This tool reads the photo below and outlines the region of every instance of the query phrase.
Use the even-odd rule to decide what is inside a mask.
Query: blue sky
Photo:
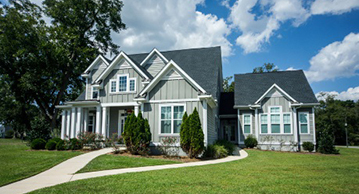
[[[142,0],[136,1],[124,0],[124,5],[121,17],[128,27],[119,34],[113,32],[112,39],[128,54],[144,52],[149,52],[155,47],[161,50],[183,49],[200,47],[221,46],[223,59],[224,77],[231,76],[235,73],[245,73],[252,72],[253,68],[268,62],[273,63],[281,70],[294,69],[300,69],[304,70],[315,93],[322,91],[337,95],[338,99],[359,100],[359,0],[206,0]],[[32,0],[41,6],[42,0]],[[45,17],[45,21],[51,21]]]

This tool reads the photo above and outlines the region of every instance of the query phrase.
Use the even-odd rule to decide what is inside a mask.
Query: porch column
[[[101,134],[102,134],[105,139],[106,137],[106,122],[107,124],[106,119],[107,108],[105,107],[103,107],[102,110],[102,121]]]
[[[258,110],[256,107],[255,112],[255,133],[257,141],[259,141],[259,128],[258,121],[259,117],[258,114]]]
[[[237,120],[238,134],[238,146],[240,143],[241,139],[241,135],[240,130],[241,132],[240,121],[240,111],[241,110],[237,109]]]
[[[84,111],[84,125],[83,132],[86,132],[88,127],[88,109],[84,109],[83,113]]]
[[[70,136],[70,130],[71,116],[71,110],[66,110],[66,135],[65,135],[68,140]]]
[[[138,116],[139,110],[139,105],[135,105],[134,108],[134,112],[136,116]]]
[[[96,127],[95,132],[100,134],[101,133],[100,129],[101,125],[101,106],[97,106],[96,109]]]
[[[66,124],[66,110],[63,110],[62,112],[62,116],[61,131],[61,139],[64,139],[65,138]]]
[[[70,139],[74,137],[75,132],[76,116],[76,109],[77,108],[73,107],[71,113],[71,130],[69,136]]]
[[[81,125],[82,117],[81,119],[82,115],[82,109],[83,108],[79,107],[77,109],[77,120],[76,124],[75,137],[74,135],[75,139],[80,132],[81,130]]]
[[[203,129],[204,137],[205,145],[207,148],[208,142],[208,138],[207,134],[208,128],[207,117],[208,119],[207,114],[207,101],[205,100],[202,101],[203,113]]]

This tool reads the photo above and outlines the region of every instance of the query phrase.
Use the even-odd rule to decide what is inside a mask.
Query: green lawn
[[[247,150],[249,154],[248,158],[238,161],[213,165],[173,169],[116,175],[76,181],[36,191],[34,193],[126,193],[358,193],[359,189],[359,149],[348,149],[340,148],[341,155],[326,155],[270,152],[270,151]]]
[[[135,167],[150,166],[157,165],[172,164],[179,163],[179,162],[162,159],[145,158],[141,158],[124,156],[107,155],[103,155],[98,157],[93,160],[82,169],[76,173],[90,172],[95,171],[114,169]]]
[[[33,151],[28,148],[25,143],[20,140],[8,139],[0,139],[0,186],[37,174],[65,160],[77,155],[81,154],[80,152],[54,151]]]

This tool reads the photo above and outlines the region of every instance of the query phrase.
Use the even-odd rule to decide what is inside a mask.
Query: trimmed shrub
[[[235,145],[229,141],[222,139],[224,140],[218,140],[213,144],[216,145],[223,145],[227,151],[229,155],[232,155],[235,149]]]
[[[204,156],[213,158],[217,159],[218,158],[222,158],[228,156],[228,152],[226,148],[222,145],[208,145],[205,151]]]
[[[137,117],[133,113],[126,119],[124,128],[123,137],[125,143],[127,148],[132,154],[136,154],[147,155],[150,153],[149,144],[150,146],[151,136],[150,127],[147,119],[143,119],[142,114],[140,111]]]
[[[71,140],[70,138],[70,144],[69,149],[73,150],[77,150],[82,149],[82,145],[80,141],[76,138],[72,138]]]
[[[304,150],[311,152],[314,151],[314,144],[311,142],[303,142],[302,146]]]
[[[252,148],[256,147],[258,143],[256,138],[252,135],[248,135],[246,139],[244,141],[245,146],[248,148]]]
[[[13,138],[14,136],[14,131],[13,130],[9,130],[5,132],[5,138]]]
[[[44,139],[40,138],[33,140],[30,145],[31,149],[39,150],[40,149],[44,149],[46,144],[46,141]]]
[[[65,141],[63,140],[61,140],[57,142],[56,146],[56,150],[65,150],[66,149],[65,145]]]
[[[55,150],[56,148],[57,142],[54,140],[50,140],[46,143],[45,148],[48,150]]]
[[[331,135],[326,131],[324,131],[320,136],[318,150],[320,153],[327,154],[339,154],[339,150],[335,149],[334,145],[334,141],[332,135]]]

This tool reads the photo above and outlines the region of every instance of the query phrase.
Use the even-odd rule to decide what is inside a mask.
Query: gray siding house
[[[141,110],[143,117],[149,120],[152,136],[152,147],[160,144],[161,138],[171,136],[179,138],[180,125],[184,112],[191,114],[194,108],[198,109],[205,138],[205,145],[212,144],[218,139],[226,139],[240,145],[249,134],[256,136],[262,146],[268,143],[262,138],[269,136],[274,137],[273,144],[283,140],[288,144],[291,141],[300,143],[306,141],[315,142],[315,130],[313,108],[318,103],[302,71],[289,71],[274,73],[235,75],[235,93],[222,93],[222,60],[220,47],[213,47],[209,48],[187,49],[161,52],[155,49],[148,53],[126,55],[123,51],[111,61],[101,55],[97,57],[81,75],[86,81],[86,86],[83,92],[75,101],[67,102],[57,107],[63,110],[62,117],[61,138],[75,138],[78,133],[86,131],[99,133],[106,137],[111,137],[113,133],[122,134],[126,116],[133,112],[137,115]]]

